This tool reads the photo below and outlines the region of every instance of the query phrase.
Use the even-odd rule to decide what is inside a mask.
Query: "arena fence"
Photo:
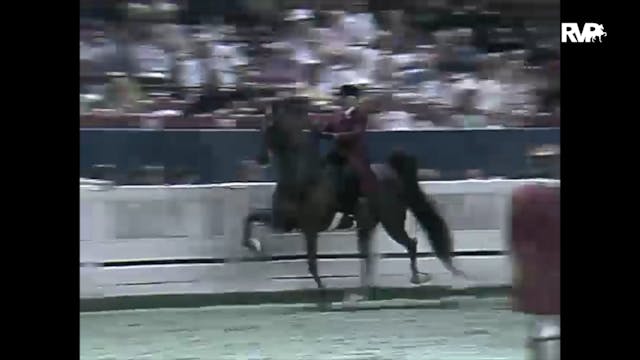
[[[300,234],[272,234],[266,229],[260,227],[253,229],[263,244],[264,256],[258,257],[241,246],[243,220],[251,208],[269,208],[274,183],[233,183],[209,185],[161,186],[112,186],[107,182],[80,181],[80,257],[81,299],[113,299],[128,297],[249,293],[275,293],[316,288],[307,270],[304,242]],[[419,238],[420,268],[435,277],[427,287],[439,288],[492,287],[508,286],[512,280],[506,237],[511,191],[524,183],[539,182],[559,184],[558,180],[476,180],[420,183],[423,189],[435,199],[454,233],[457,266],[474,277],[473,281],[453,278],[433,256],[427,240],[412,216],[408,216],[406,227],[409,235]],[[354,232],[326,232],[319,238],[320,272],[328,288],[343,289],[358,286],[361,266]],[[409,288],[409,264],[404,248],[397,244],[380,228],[375,235],[375,286],[382,288]]]

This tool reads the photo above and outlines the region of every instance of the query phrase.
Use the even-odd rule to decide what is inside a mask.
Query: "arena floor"
[[[251,306],[238,306],[191,309],[171,309],[86,313],[80,314],[81,336],[81,360],[126,360],[143,359],[164,360],[336,360],[340,359],[361,360],[482,360],[525,359],[526,317],[509,311],[505,298],[464,301],[455,307],[321,312],[309,305]]]

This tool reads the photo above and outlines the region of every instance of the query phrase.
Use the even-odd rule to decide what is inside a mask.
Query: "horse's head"
[[[262,165],[269,161],[268,151],[278,156],[278,154],[287,151],[298,151],[305,142],[304,130],[309,127],[308,106],[308,99],[304,97],[291,97],[275,100],[268,105],[262,125],[263,147],[258,160]]]

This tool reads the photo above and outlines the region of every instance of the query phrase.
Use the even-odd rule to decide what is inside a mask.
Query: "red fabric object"
[[[560,315],[560,186],[550,186],[539,184],[534,185],[527,185],[515,190],[512,199],[511,230],[511,245],[514,263],[514,278],[513,291],[515,310],[530,314],[541,315]]]

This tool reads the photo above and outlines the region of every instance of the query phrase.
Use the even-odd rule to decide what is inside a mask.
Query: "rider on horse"
[[[326,124],[322,130],[322,132],[335,140],[335,147],[333,152],[347,161],[347,163],[356,173],[358,177],[360,196],[369,198],[376,190],[377,184],[375,176],[371,169],[368,157],[365,139],[366,131],[368,120],[368,114],[359,107],[359,89],[353,85],[342,85],[340,92],[342,110],[336,119]],[[364,202],[364,197],[360,199]]]

